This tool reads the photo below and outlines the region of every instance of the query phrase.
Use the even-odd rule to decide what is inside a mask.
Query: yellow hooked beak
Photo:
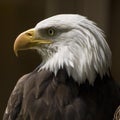
[[[14,51],[17,57],[18,55],[18,51],[23,50],[32,49],[33,47],[40,46],[42,44],[50,44],[53,42],[50,40],[43,40],[39,39],[41,40],[35,38],[35,30],[34,29],[30,29],[20,34],[16,39],[14,43]]]

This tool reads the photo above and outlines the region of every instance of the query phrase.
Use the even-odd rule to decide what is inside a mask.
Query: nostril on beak
[[[28,37],[33,37],[34,35],[34,29],[30,29],[26,31],[25,30],[25,35]]]
[[[31,37],[32,35],[33,37],[33,34],[29,32],[27,33],[26,34],[26,35]]]

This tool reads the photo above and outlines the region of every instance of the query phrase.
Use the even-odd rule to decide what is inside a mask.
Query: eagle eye
[[[48,28],[47,32],[49,36],[54,36],[55,34],[55,29],[53,28]]]

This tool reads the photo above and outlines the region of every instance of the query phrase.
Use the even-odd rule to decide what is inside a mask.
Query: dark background
[[[0,119],[2,119],[2,116],[6,106],[8,98],[18,79],[23,75],[33,70],[40,62],[40,58],[36,52],[32,51],[27,51],[21,52],[19,57],[17,58],[14,54],[13,49],[13,45],[14,41],[18,34],[28,29],[33,27],[41,20],[53,15],[61,13],[77,13],[86,16],[90,19],[94,21],[98,24],[98,26],[104,30],[107,37],[106,38],[109,44],[113,54],[112,69],[112,73],[115,80],[120,81],[120,72],[119,74],[120,68],[120,29],[120,0],[1,0],[0,3]]]

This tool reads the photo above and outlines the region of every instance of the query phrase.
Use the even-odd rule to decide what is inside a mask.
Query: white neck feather
[[[86,20],[80,23],[82,24],[78,24],[80,25],[75,27],[78,29],[74,29],[69,32],[69,39],[65,38],[63,40],[59,38],[64,38],[62,37],[58,38],[58,41],[60,41],[60,42],[56,42],[57,45],[55,45],[55,44],[51,47],[54,48],[54,46],[58,46],[57,51],[52,54],[43,65],[40,69],[40,70],[43,69],[48,70],[52,72],[56,75],[59,69],[65,68],[67,71],[68,75],[74,77],[72,78],[80,84],[88,80],[90,84],[94,84],[95,79],[97,74],[101,75],[101,79],[104,75],[110,73],[107,71],[109,71],[111,64],[111,52],[107,43],[104,38],[102,33],[100,29],[94,25],[91,21],[87,21],[87,19],[84,19]],[[63,36],[68,36],[66,35],[65,35]]]
[[[80,84],[84,82],[85,82],[86,78],[88,80],[90,84],[94,84],[94,81],[97,73],[100,74],[101,78],[107,73],[109,68],[110,68],[109,58],[106,58],[106,57],[102,48],[98,48],[100,49],[99,51],[94,49],[89,50],[88,48],[84,48],[78,47],[80,46],[76,44],[72,45],[74,46],[72,50],[71,47],[67,46],[61,47],[54,55],[50,57],[47,61],[39,70],[45,69],[46,70],[50,70],[48,71],[54,72],[55,75],[57,75],[58,70],[64,68],[67,70],[68,75],[73,77],[75,81],[79,83]]]

